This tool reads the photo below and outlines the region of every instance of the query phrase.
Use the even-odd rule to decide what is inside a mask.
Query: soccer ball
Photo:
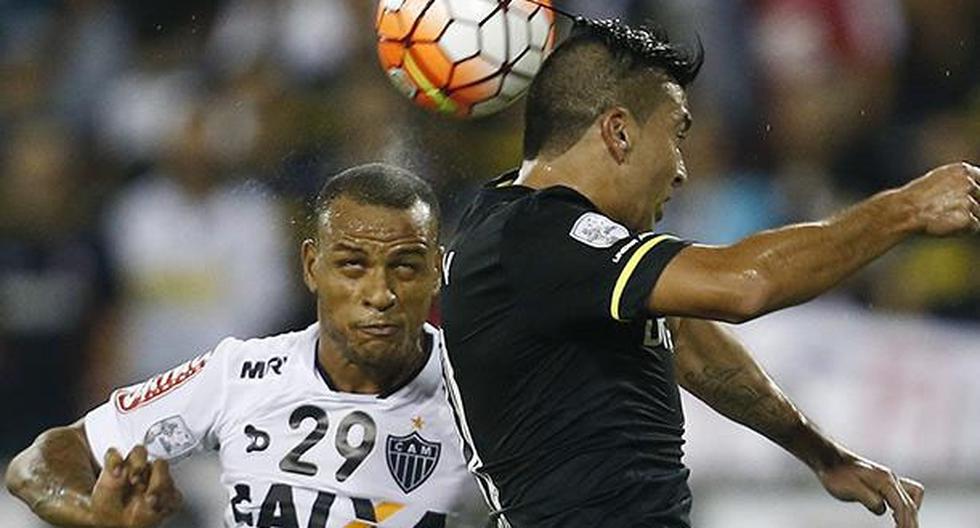
[[[540,4],[551,5],[549,0],[380,0],[376,22],[380,62],[389,78],[399,90],[423,107],[456,117],[479,117],[499,111],[521,96],[553,47],[555,38],[555,18],[553,12]]]

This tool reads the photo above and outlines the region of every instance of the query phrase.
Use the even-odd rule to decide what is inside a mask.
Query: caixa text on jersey
[[[252,488],[249,484],[239,483],[234,486],[235,495],[231,500],[231,509],[235,526],[246,526],[258,528],[298,528],[303,525],[312,528],[326,528],[336,507],[337,494],[322,490],[316,491],[316,496],[309,505],[308,523],[300,524],[300,514],[297,510],[293,487],[284,483],[275,483],[270,486],[266,495],[259,507],[252,502]],[[342,518],[333,520],[335,525],[348,527],[365,526],[374,526],[387,520],[392,521],[391,517],[413,513],[407,505],[385,500],[376,502],[366,498],[339,496],[350,501],[349,510],[334,513]],[[447,515],[443,513],[423,510],[424,514],[413,524],[411,518],[398,519],[398,525],[407,528],[445,528]],[[313,491],[304,487],[301,491],[308,492]],[[339,519],[341,524],[336,524]]]
[[[182,364],[168,372],[153,377],[143,383],[132,388],[117,389],[113,399],[118,410],[122,413],[131,412],[171,392],[185,383],[202,371],[210,358],[212,353],[207,353]]]

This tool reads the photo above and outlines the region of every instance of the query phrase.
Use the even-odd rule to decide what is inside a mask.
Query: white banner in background
[[[869,312],[849,304],[827,301],[783,311],[744,325],[732,327],[776,381],[812,420],[831,436],[862,455],[893,467],[897,472],[923,478],[975,482],[980,476],[980,326],[919,318],[891,317]],[[685,393],[688,433],[686,462],[693,468],[693,480],[719,478],[772,478],[805,471],[800,464],[760,436],[721,417]]]

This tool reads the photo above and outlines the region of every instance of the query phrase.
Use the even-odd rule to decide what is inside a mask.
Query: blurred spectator
[[[666,208],[665,218],[660,228],[670,232],[678,233],[703,243],[716,244],[732,243],[757,231],[785,224],[790,215],[789,208],[781,191],[765,174],[755,171],[734,168],[733,159],[735,152],[731,135],[724,127],[717,114],[699,113],[684,147],[690,177],[683,192],[676,193]]]
[[[107,233],[115,268],[123,279],[125,309],[121,324],[122,348],[127,354],[127,365],[119,382],[131,382],[168,369],[214,346],[223,336],[258,336],[278,328],[292,300],[290,285],[292,254],[285,245],[284,222],[275,202],[257,183],[237,180],[224,172],[208,142],[206,114],[198,113],[170,138],[160,167],[122,191],[110,209]]]
[[[911,42],[903,62],[904,81],[901,89],[903,109],[906,119],[917,119],[930,112],[960,107],[971,97],[976,97],[980,78],[980,54],[977,50],[980,45],[980,4],[974,0],[904,0],[911,26]]]
[[[132,52],[132,34],[121,6],[109,0],[74,0],[67,3],[58,21],[59,40],[63,42],[65,52],[61,57],[56,76],[52,104],[67,122],[88,133],[95,117],[94,108],[107,86],[121,71],[128,61]]]
[[[411,168],[433,181],[444,207],[446,238],[474,188],[521,161],[521,102],[497,115],[474,121],[453,121],[410,105],[390,84],[377,64],[373,25],[377,2],[361,0],[250,0],[143,2],[111,0],[0,0],[0,374],[4,378],[1,454],[20,448],[40,429],[74,419],[112,386],[135,381],[168,368],[209,347],[225,335],[251,336],[307,322],[312,309],[297,280],[296,232],[284,228],[318,189],[324,175],[364,161],[384,160]],[[933,166],[959,159],[980,159],[980,1],[963,0],[553,0],[571,12],[657,23],[686,43],[701,37],[707,51],[703,74],[688,92],[695,125],[684,147],[690,170],[689,185],[670,202],[664,228],[708,243],[723,243],[785,221],[815,219],[887,186],[898,185]],[[839,289],[852,303],[851,309],[959,318],[968,333],[980,320],[980,239],[973,237],[906,244]],[[805,349],[786,361],[800,380],[826,384],[816,393],[842,409],[854,404],[825,373],[853,367]],[[895,385],[894,391],[918,399],[915,386]],[[209,489],[209,477],[195,475],[187,481]],[[24,526],[5,517],[0,500],[0,525]],[[215,524],[207,521],[184,521],[183,528]],[[870,345],[859,341],[846,348],[866,352]],[[956,469],[936,462],[936,476]],[[221,507],[221,496],[196,500]],[[776,340],[779,358],[787,346]],[[747,456],[745,468],[760,461]],[[864,335],[860,324],[849,335]]]
[[[96,131],[100,147],[115,159],[123,163],[148,162],[162,155],[162,150],[167,141],[182,129],[195,99],[200,92],[201,74],[185,64],[176,62],[177,51],[160,44],[152,51],[144,52],[137,66],[124,72],[107,83],[96,108]]]
[[[4,407],[0,445],[0,457],[21,449],[42,429],[73,422],[93,401],[86,395],[98,390],[104,394],[111,385],[102,376],[111,360],[112,314],[115,290],[114,277],[106,262],[105,248],[91,225],[91,211],[78,179],[80,161],[72,138],[56,123],[34,120],[15,127],[4,148],[0,178],[0,379],[0,400]]]
[[[772,149],[775,173],[789,194],[789,201],[802,207],[800,219],[811,219],[827,215],[853,199],[850,191],[861,196],[897,182],[897,177],[878,166],[852,164],[835,168],[837,157],[857,148],[856,158],[866,153],[865,134],[878,132],[893,109],[897,59],[903,50],[907,30],[902,10],[894,0],[761,0],[755,3],[757,12],[755,49],[764,78],[763,91],[767,99],[764,111],[766,140]]]
[[[289,0],[282,2],[270,2],[262,0],[230,0],[219,14],[208,45],[212,63],[219,71],[232,74],[244,72],[259,62],[270,60],[277,62],[288,73],[303,81],[322,79],[336,72],[349,56],[358,38],[353,34],[354,18],[347,2],[335,0]]]

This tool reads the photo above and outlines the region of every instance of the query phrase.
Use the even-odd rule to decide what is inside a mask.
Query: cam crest
[[[388,469],[396,482],[405,493],[409,493],[417,488],[427,480],[433,473],[438,463],[441,451],[441,443],[425,440],[416,430],[410,434],[403,436],[388,435],[386,445],[386,456]]]

